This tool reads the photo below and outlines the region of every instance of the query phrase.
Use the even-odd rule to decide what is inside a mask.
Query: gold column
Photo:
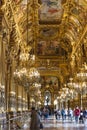
[[[64,108],[68,108],[68,100],[65,100],[64,107]]]
[[[54,95],[52,91],[51,94],[51,107],[54,108]]]
[[[32,23],[33,29],[32,27],[33,37],[33,41],[34,45],[33,43],[34,52],[35,51],[37,40],[39,29],[39,25],[38,27],[39,23],[38,20],[39,22],[38,17],[38,9],[39,7],[38,0],[32,0],[31,2],[32,16]]]
[[[11,68],[10,74],[11,72],[10,77],[10,84],[9,97],[9,101],[10,99],[9,104],[10,102],[9,110],[12,111],[16,111],[16,90],[14,81],[13,77],[14,67],[15,62],[14,64],[14,60],[13,59],[12,64],[10,70]]]
[[[30,92],[26,93],[26,98],[27,100],[26,99],[27,103],[27,109],[30,109],[30,97],[29,93]]]
[[[26,97],[25,93],[26,95],[24,87],[22,87],[23,94],[22,97],[23,103],[22,101],[22,106],[23,106],[22,110],[25,111],[25,97],[26,99],[25,95]]]
[[[18,107],[17,109],[20,113],[22,110],[22,86],[18,86]]]
[[[1,3],[0,6],[0,102],[1,106],[0,104],[0,110],[5,111],[6,110],[5,97],[5,77],[4,79],[5,75],[5,45],[3,41],[3,28],[2,23],[3,17],[3,13],[1,9]]]
[[[81,96],[83,95],[79,94],[78,95],[78,105],[82,110],[81,106],[82,108],[82,97]]]
[[[2,53],[3,49],[2,44],[2,34],[0,34],[0,81],[1,83],[2,75],[2,64],[3,66],[2,59],[2,55],[3,57]]]
[[[16,110],[18,113],[18,84],[15,83],[15,87],[16,99]]]
[[[6,97],[6,111],[9,112],[9,92],[10,92],[10,67],[12,66],[10,65],[10,59],[8,58],[9,60],[6,60],[6,71],[5,71],[5,74],[6,76],[5,76],[5,91],[7,91],[5,92],[5,97]],[[8,56],[9,57],[9,56]],[[7,58],[7,57],[6,58]]]
[[[25,109],[27,112],[28,108],[28,104],[29,100],[28,97],[28,93],[26,91],[25,96]]]

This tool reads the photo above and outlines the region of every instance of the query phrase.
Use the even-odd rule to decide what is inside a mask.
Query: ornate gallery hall
[[[49,111],[49,116],[45,119],[42,115],[41,120],[45,130],[87,130],[87,116],[83,117],[85,118],[77,123],[76,124],[74,114],[72,120],[69,119],[69,110],[74,111],[77,105],[81,113],[84,109],[87,113],[87,0],[0,0],[0,130],[30,130],[31,112],[31,108],[35,107],[37,111],[42,112],[46,109]],[[66,119],[62,120],[62,116],[61,113],[62,109],[67,110]],[[56,111],[60,109],[60,119],[56,117]]]

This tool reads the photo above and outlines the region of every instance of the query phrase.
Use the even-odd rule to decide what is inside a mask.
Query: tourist
[[[74,111],[75,121],[77,123],[78,123],[80,114],[80,110],[78,106],[77,105]]]
[[[30,129],[31,130],[40,130],[40,117],[36,110],[35,111],[35,107],[32,107],[31,114]]]

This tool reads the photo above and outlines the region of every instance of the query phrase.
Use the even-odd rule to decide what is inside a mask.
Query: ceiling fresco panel
[[[40,40],[39,42],[38,40],[37,47],[37,55],[40,56],[45,56],[46,59],[46,56],[65,56],[67,53],[61,46],[59,41],[57,40],[46,40],[48,41],[44,40]]]
[[[40,24],[45,23],[60,23],[60,22],[62,18],[63,12],[62,4],[61,1],[63,0],[41,0],[41,4],[42,3],[39,9],[39,22]]]
[[[57,77],[51,76],[41,76],[41,86],[44,87],[49,87],[47,88],[52,87],[55,89],[59,89],[60,83],[59,79]]]
[[[42,27],[44,28],[40,28],[39,33],[39,37],[43,39],[49,39],[50,36],[50,39],[54,39],[54,38],[58,37],[59,33],[59,28],[58,27],[54,28],[50,27]]]

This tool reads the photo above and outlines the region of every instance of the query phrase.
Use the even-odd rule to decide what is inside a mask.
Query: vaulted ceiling
[[[50,76],[54,84],[54,81],[52,77],[57,77],[60,85],[60,88],[63,83],[67,82],[68,78],[74,75],[77,70],[81,67],[82,63],[86,62],[87,64],[87,42],[86,44],[87,38],[87,0],[14,0],[14,5],[16,6],[13,6],[14,19],[16,23],[18,34],[22,42],[18,42],[17,46],[19,45],[20,54],[24,50],[30,54],[34,54],[35,56],[35,62],[34,66],[37,68],[40,73],[42,77],[42,79]],[[15,34],[15,29],[14,27],[12,34],[13,38]],[[30,62],[28,61],[29,63],[27,67],[29,67]],[[30,49],[27,48],[29,47]]]

